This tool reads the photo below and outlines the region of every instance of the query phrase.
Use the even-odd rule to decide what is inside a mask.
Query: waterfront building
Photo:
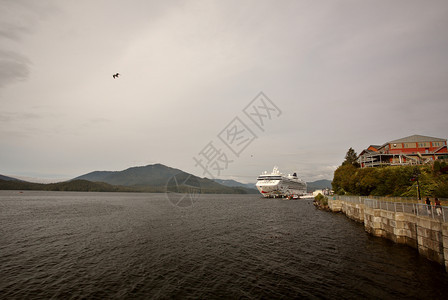
[[[358,157],[358,161],[362,168],[367,167],[373,167],[393,165],[415,165],[424,164],[439,159],[448,159],[447,143],[447,139],[418,135],[410,136],[387,142],[381,146],[377,145],[371,145],[360,153]]]

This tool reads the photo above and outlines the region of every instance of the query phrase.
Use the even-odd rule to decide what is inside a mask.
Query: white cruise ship
[[[276,166],[271,173],[265,172],[258,177],[256,185],[257,188],[264,197],[292,197],[297,198],[301,196],[306,194],[307,190],[307,186],[305,182],[297,177],[296,173],[286,176],[281,173]]]

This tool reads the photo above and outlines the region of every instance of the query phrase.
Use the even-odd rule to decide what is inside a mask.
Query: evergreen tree
[[[341,164],[344,165],[352,165],[358,168],[360,167],[360,166],[357,160],[357,156],[358,156],[354,149],[351,147],[350,147],[346,154],[345,159],[345,161]]]

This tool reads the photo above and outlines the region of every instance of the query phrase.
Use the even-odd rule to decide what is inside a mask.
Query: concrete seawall
[[[440,216],[433,207],[429,211],[426,205],[409,203],[385,202],[359,197],[340,197],[336,196],[328,200],[328,206],[331,211],[336,212],[342,212],[349,218],[358,222],[364,223],[365,230],[375,236],[386,238],[395,242],[408,245],[417,249],[420,254],[431,260],[439,263],[445,266],[445,270],[448,270],[448,223],[446,222],[448,215],[448,207],[442,207]]]

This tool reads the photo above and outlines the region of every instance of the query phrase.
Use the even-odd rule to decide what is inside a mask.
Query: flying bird
[[[113,73],[113,77],[114,79],[119,77],[120,74],[118,73],[114,74]]]

